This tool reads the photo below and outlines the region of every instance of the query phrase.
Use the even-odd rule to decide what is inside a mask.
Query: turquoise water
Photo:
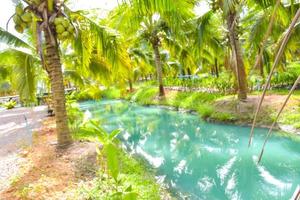
[[[98,102],[87,102],[81,103],[81,108],[90,112],[92,116],[101,119],[104,126],[108,131],[118,128],[122,129],[121,139],[129,151],[143,156],[157,171],[157,180],[166,185],[180,199],[206,199],[210,200],[221,199],[243,199],[248,200],[290,199],[300,181],[300,142],[298,138],[287,138],[277,134],[273,135],[266,148],[261,164],[256,164],[258,155],[267,129],[256,129],[253,145],[249,150],[247,146],[250,128],[245,127],[207,123],[201,120],[198,116],[164,109],[157,107],[144,107],[117,100],[105,100]]]

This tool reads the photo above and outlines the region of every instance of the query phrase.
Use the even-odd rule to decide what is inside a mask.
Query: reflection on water
[[[249,133],[249,127],[242,127],[207,123],[202,121],[196,116],[163,109],[156,107],[144,107],[131,104],[127,102],[115,100],[105,100],[98,102],[86,102],[81,104],[82,109],[91,113],[92,117],[97,117],[103,121],[104,128],[111,130],[119,127],[122,131],[121,138],[129,151],[143,156],[153,167],[157,168],[157,179],[168,186],[180,199],[207,199],[211,200],[218,199],[289,199],[300,182],[300,142],[298,141],[274,135],[268,144],[261,165],[257,165],[257,156],[262,145],[263,137],[266,133],[266,129],[256,129],[255,138],[252,148],[248,149],[247,145]]]

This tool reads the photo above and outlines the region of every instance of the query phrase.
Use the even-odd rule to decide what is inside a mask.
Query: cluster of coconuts
[[[66,40],[73,37],[75,29],[68,19],[67,19],[63,17],[56,17],[54,21],[55,26],[58,39],[62,40]]]
[[[15,23],[15,28],[17,32],[22,33],[24,32],[24,29],[28,28],[30,25],[32,21],[32,13],[27,11],[25,12],[21,4],[20,4],[16,6],[15,12],[16,12],[13,18],[13,19]]]

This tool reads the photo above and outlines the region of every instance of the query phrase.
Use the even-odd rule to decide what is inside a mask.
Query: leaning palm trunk
[[[164,85],[163,87],[162,72],[162,67],[160,55],[159,50],[158,44],[153,44],[153,47],[155,59],[156,68],[157,72],[157,76],[159,85],[159,96],[161,97],[165,96]]]
[[[272,131],[280,116],[287,103],[293,92],[297,86],[300,80],[300,76],[299,75],[293,86],[290,90],[288,95],[279,111],[274,121],[273,122],[272,126],[270,128],[263,144],[263,146],[258,160],[258,164],[261,161],[264,151],[266,144],[272,132]]]
[[[68,126],[66,109],[65,102],[65,97],[63,79],[62,69],[57,45],[53,44],[53,40],[52,40],[50,35],[49,35],[48,31],[44,31],[45,35],[46,48],[45,55],[46,64],[48,73],[50,78],[52,94],[53,101],[55,114],[56,124],[58,147],[65,147],[69,145],[72,141],[69,130]]]
[[[281,1],[282,0],[277,0],[276,4],[273,11],[269,24],[267,30],[261,43],[260,46],[258,54],[256,58],[256,61],[254,66],[253,69],[256,69],[259,65],[260,67],[262,77],[263,75],[263,65],[262,60],[263,52],[265,48],[265,46],[267,42],[267,40],[272,32],[273,25],[275,21],[276,13],[280,5]]]
[[[229,34],[229,38],[231,46],[232,56],[232,60],[234,67],[234,68],[236,74],[238,90],[238,99],[244,102],[247,98],[247,82],[246,75],[241,48],[239,39],[237,31],[237,14],[234,10],[228,14],[227,19],[227,23]]]
[[[248,146],[250,147],[252,143],[252,140],[254,132],[254,128],[256,123],[257,117],[259,112],[264,98],[266,94],[266,92],[270,84],[271,80],[271,78],[275,69],[279,63],[285,48],[291,35],[294,28],[297,22],[300,17],[300,9],[298,9],[298,10],[292,21],[284,38],[282,42],[279,50],[275,58],[275,60],[274,62],[266,83],[261,97],[257,108],[255,114],[251,129]]]

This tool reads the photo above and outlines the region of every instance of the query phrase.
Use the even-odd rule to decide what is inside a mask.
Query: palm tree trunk
[[[129,82],[129,91],[132,92],[133,92],[133,86],[132,81],[129,77],[128,84]]]
[[[68,126],[67,115],[65,103],[65,97],[63,79],[62,68],[59,54],[57,45],[53,43],[47,30],[43,33],[45,33],[46,49],[45,56],[47,69],[50,79],[52,94],[54,108],[56,121],[56,126],[58,146],[60,148],[68,147],[67,146],[72,143],[70,132]]]
[[[218,65],[218,61],[215,57],[215,72],[217,79],[219,76],[219,72]]]
[[[230,12],[227,17],[227,23],[229,34],[229,38],[231,47],[232,55],[232,59],[234,66],[235,71],[238,85],[238,98],[243,101],[247,99],[247,82],[246,75],[241,48],[239,39],[237,31],[237,20],[238,20],[236,12]]]
[[[275,21],[276,16],[278,8],[279,8],[281,1],[282,0],[277,0],[272,14],[271,16],[267,30],[263,38],[263,39],[260,44],[258,54],[256,58],[255,65],[254,64],[254,69],[256,69],[260,64],[260,70],[261,68],[263,72],[263,61],[262,59],[264,50],[268,39],[272,32],[273,25]],[[261,73],[262,77],[264,76],[263,73]]]
[[[162,72],[162,67],[160,55],[159,50],[158,44],[152,44],[154,52],[156,66],[158,82],[159,84],[159,96],[161,97],[165,96],[164,85],[163,87]]]
[[[263,57],[260,57],[258,65],[259,67],[261,77],[264,78],[265,77],[264,74],[264,68]]]

